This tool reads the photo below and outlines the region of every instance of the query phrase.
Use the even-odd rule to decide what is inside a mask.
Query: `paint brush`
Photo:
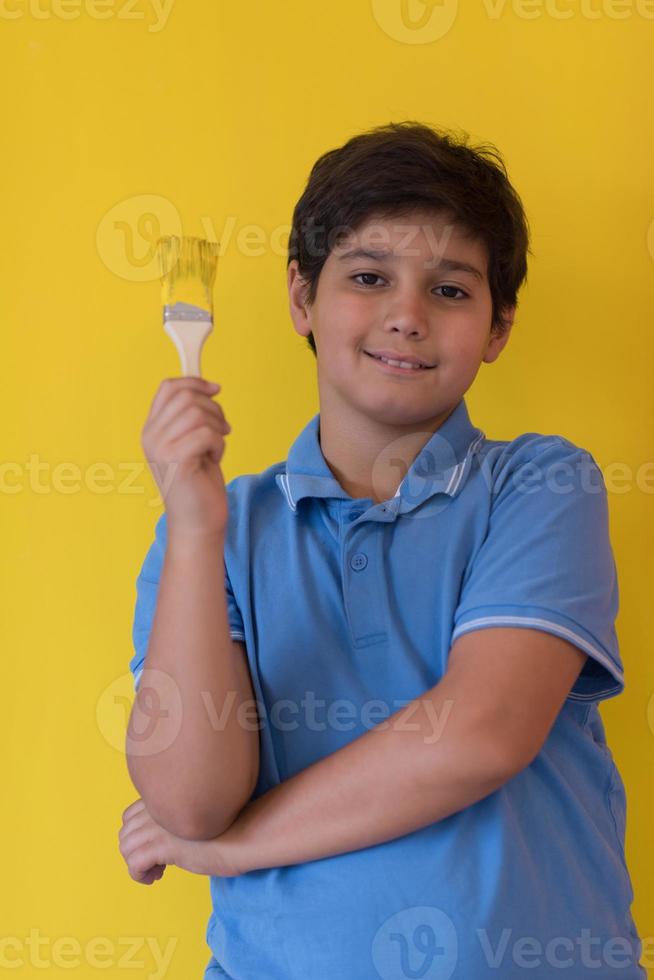
[[[212,295],[218,257],[218,244],[192,237],[164,236],[158,240],[158,254],[161,273],[164,329],[174,342],[180,357],[183,376],[201,376],[200,357],[203,345],[213,328],[213,300]]]

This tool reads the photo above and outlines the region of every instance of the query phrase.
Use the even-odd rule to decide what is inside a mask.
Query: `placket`
[[[373,519],[357,522],[365,508],[348,501],[341,501],[341,573],[344,605],[352,644],[356,649],[388,641],[388,631],[384,629],[387,619],[387,607],[383,579],[384,575],[383,560],[383,539],[387,529],[387,522]]]

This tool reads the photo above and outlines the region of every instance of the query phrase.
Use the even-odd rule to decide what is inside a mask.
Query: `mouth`
[[[433,369],[436,365],[416,364],[385,357],[380,355],[376,355],[364,350],[363,353],[372,360],[376,362],[385,371],[394,373],[400,375],[415,375]]]

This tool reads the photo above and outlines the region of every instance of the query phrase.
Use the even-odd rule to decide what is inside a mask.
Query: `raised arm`
[[[142,441],[150,462],[159,463],[155,476],[167,501],[168,537],[146,657],[128,727],[126,745],[127,764],[132,781],[156,822],[177,836],[196,839],[219,835],[230,825],[251,796],[259,771],[259,739],[254,696],[244,646],[230,638],[225,588],[224,539],[227,516],[224,482],[219,468],[227,426],[219,406],[211,400],[207,382],[194,378],[164,380],[153,403]],[[172,467],[172,481],[161,473],[164,466]]]

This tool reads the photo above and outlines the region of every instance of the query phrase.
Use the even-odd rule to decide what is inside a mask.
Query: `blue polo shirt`
[[[260,720],[261,769],[253,799],[355,739],[436,684],[445,673],[453,640],[466,632],[500,626],[542,630],[570,641],[589,656],[539,754],[528,767],[484,799],[427,827],[382,844],[302,864],[257,870],[234,878],[211,877],[212,911],[205,936],[213,954],[204,977],[237,980],[482,980],[539,977],[642,980],[641,943],[630,911],[633,895],[624,849],[626,806],[624,786],[606,741],[597,702],[621,694],[625,680],[615,628],[619,590],[609,535],[607,498],[602,473],[590,454],[561,436],[526,433],[510,441],[491,440],[471,423],[463,398],[418,454],[393,497],[379,503],[350,497],[329,469],[319,446],[319,414],[307,422],[285,460],[258,474],[239,475],[227,485],[230,516],[225,545],[225,574],[231,636],[245,643]],[[165,513],[138,576],[131,665],[136,684],[143,665],[166,544]]]

